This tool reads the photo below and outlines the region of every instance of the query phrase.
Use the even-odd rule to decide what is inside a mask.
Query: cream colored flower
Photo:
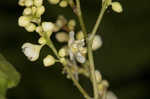
[[[43,46],[44,45],[38,45],[29,43],[25,43],[24,45],[23,43],[22,50],[23,52],[27,58],[31,61],[36,61],[39,57],[40,51]]]

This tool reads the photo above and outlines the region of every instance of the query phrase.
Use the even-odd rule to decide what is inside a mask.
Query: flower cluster
[[[89,53],[88,54],[89,49],[89,45],[87,44],[92,36],[92,42],[90,47],[92,52],[102,47],[103,42],[101,36],[96,34],[97,35],[93,35],[89,33],[87,33],[87,37],[84,32],[85,32],[81,27],[81,30],[76,30],[76,26],[77,24],[75,19],[73,19],[67,20],[64,16],[60,15],[57,18],[55,22],[53,22],[41,21],[41,17],[44,13],[45,12],[45,8],[43,5],[43,0],[19,0],[19,5],[25,7],[24,12],[23,10],[23,15],[19,17],[18,22],[19,26],[24,28],[29,32],[35,32],[39,34],[38,44],[33,44],[28,42],[23,44],[22,49],[23,52],[27,58],[31,61],[35,61],[39,59],[41,49],[46,45],[52,50],[55,56],[48,54],[43,60],[43,64],[45,67],[49,67],[54,65],[57,61],[63,65],[63,73],[67,73],[67,78],[72,78],[72,79],[79,89],[83,88],[79,86],[78,82],[77,82],[73,80],[78,80],[78,75],[81,74],[87,77],[92,80],[93,80],[92,75],[91,68],[89,68],[90,62],[90,58],[88,57]],[[109,84],[106,80],[103,80],[101,74],[98,70],[94,70],[93,74],[94,73],[96,85],[100,96],[102,96],[108,88]],[[79,2],[75,3],[74,2],[73,0],[49,0],[47,1],[51,4],[59,4],[60,7],[66,7],[70,4],[71,8],[73,8],[73,10],[77,9],[79,5],[78,6]],[[123,11],[121,4],[118,2],[113,2],[110,0],[103,0],[102,3],[103,10],[107,10],[105,9],[109,6],[111,6],[113,11],[120,13]],[[58,42],[62,44],[62,45],[59,50],[56,49],[54,44],[52,40],[50,39],[54,36],[55,36],[55,38]],[[80,20],[81,21],[82,16],[79,16],[82,13],[78,13],[80,14],[77,14]],[[114,93],[110,92],[108,96],[112,95]],[[74,13],[76,14],[80,9],[80,8]],[[72,7],[73,4],[76,7]]]

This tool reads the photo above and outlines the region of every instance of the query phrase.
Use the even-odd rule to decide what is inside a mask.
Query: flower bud
[[[23,12],[23,15],[31,15],[32,13],[32,9],[30,8],[25,8]]]
[[[36,61],[39,57],[40,51],[43,45],[39,45],[28,43],[24,43],[26,44],[23,44],[22,48],[23,52],[27,58],[31,61]]]
[[[36,25],[32,23],[30,23],[24,28],[29,32],[34,32],[36,29]]]
[[[42,44],[46,44],[46,41],[44,37],[40,37],[40,40],[39,38],[38,43],[42,45]]]
[[[37,7],[33,6],[32,9],[32,14],[35,15],[37,11]]]
[[[36,15],[37,17],[41,17],[42,13],[43,15],[45,11],[45,7],[43,6],[38,6],[37,9]]]
[[[68,26],[69,30],[74,30],[74,29],[76,25],[76,21],[72,19],[72,21],[71,19],[68,23]]]
[[[56,25],[60,28],[66,25],[67,23],[67,21],[65,17],[61,15],[59,16],[58,17],[56,23]]]
[[[67,49],[68,48],[64,47],[60,49],[58,53],[60,57],[65,57],[67,54]]]
[[[44,58],[43,63],[45,67],[48,67],[54,65],[56,61],[53,56],[49,55],[48,56]]]
[[[23,27],[27,26],[30,22],[30,18],[26,16],[21,16],[20,18],[19,16],[18,22],[19,26]]]
[[[37,6],[37,7],[42,5],[43,4],[43,0],[34,0],[34,5]]]
[[[47,0],[49,1],[49,3],[57,5],[55,4],[57,4],[61,1],[59,0]]]
[[[59,3],[60,8],[61,7],[64,8],[68,6],[68,5],[67,1],[63,0]]]
[[[33,4],[33,0],[25,0],[25,6],[27,7],[31,7]]]
[[[52,32],[54,28],[54,24],[51,22],[43,22],[42,25],[43,31],[46,32]]]
[[[96,50],[100,48],[102,45],[102,40],[100,36],[99,35],[95,35],[94,40],[93,38],[92,50]]]
[[[76,37],[77,40],[81,40],[84,39],[84,35],[82,31],[78,31],[80,32],[77,32]]]
[[[56,34],[56,38],[59,42],[64,43],[62,42],[67,42],[69,39],[69,35],[67,33],[63,32],[59,32]]]
[[[25,0],[19,0],[18,4],[21,6],[24,6],[25,4]]]
[[[118,13],[124,12],[123,11],[123,9],[120,3],[118,2],[113,2],[111,3],[112,7],[112,10]]]
[[[95,74],[97,83],[99,83],[102,79],[101,73],[97,70],[95,70]]]

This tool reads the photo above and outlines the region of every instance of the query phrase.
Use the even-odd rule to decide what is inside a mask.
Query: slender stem
[[[99,92],[98,91],[96,79],[95,74],[95,68],[93,55],[92,48],[93,39],[97,31],[103,17],[105,11],[107,7],[107,1],[109,0],[106,0],[103,5],[97,20],[95,25],[93,29],[91,34],[92,34],[87,43],[88,47],[88,56],[90,68],[91,76],[93,84],[94,95],[94,99],[98,99],[102,97],[99,97]]]
[[[47,33],[44,32],[43,35],[44,33],[44,37],[47,42],[46,44],[50,47],[56,56],[58,59],[59,57],[58,52],[57,51],[54,45],[53,46],[53,42],[52,42],[47,34]]]
[[[104,2],[101,10],[98,17],[93,29],[91,33],[92,35],[92,37],[91,42],[94,37],[98,29],[103,17],[105,11],[108,5],[108,0],[105,0]]]
[[[69,68],[68,66],[64,65],[69,75],[71,76],[72,80],[78,89],[83,95],[85,98],[86,99],[91,99],[91,98],[87,93],[82,87],[79,83],[75,78],[73,74]]]
[[[88,53],[89,65],[91,76],[93,87],[94,95],[94,99],[98,99],[98,95],[99,97],[98,93],[97,84],[95,74],[95,67],[94,62],[92,49],[91,44],[92,46],[91,42],[88,42],[87,46],[88,44]]]
[[[81,9],[80,4],[80,0],[76,0],[77,7],[76,11],[77,9],[77,14],[80,24],[82,30],[86,39],[87,36],[87,33],[85,25],[83,18]]]

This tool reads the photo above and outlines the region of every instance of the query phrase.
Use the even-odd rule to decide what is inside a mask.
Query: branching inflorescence
[[[82,29],[77,32],[75,32],[76,21],[72,19],[68,21],[64,16],[60,15],[58,17],[56,21],[54,22],[43,22],[41,21],[41,17],[44,13],[45,12],[45,8],[43,5],[43,0],[19,0],[19,5],[25,7],[24,12],[23,10],[23,15],[19,17],[18,22],[19,26],[23,27],[29,32],[34,32],[38,33],[40,37],[38,41],[39,44],[25,43],[22,47],[23,52],[27,58],[31,61],[35,61],[39,59],[40,50],[46,45],[51,49],[55,56],[49,55],[48,55],[43,59],[43,63],[45,67],[49,67],[54,65],[57,62],[61,63],[63,67],[63,73],[67,75],[67,78],[72,80],[74,84],[79,90],[84,97],[86,99],[117,99],[115,95],[112,92],[108,91],[107,92],[109,84],[107,80],[103,80],[101,74],[99,70],[95,70],[94,60],[93,55],[93,51],[97,50],[97,49],[101,48],[102,44],[102,40],[100,36],[96,34],[104,13],[109,6],[111,6],[113,11],[120,13],[122,12],[122,7],[120,3],[118,2],[113,2],[110,0],[102,0],[102,7],[99,15],[95,25],[93,29],[90,33],[87,33],[86,26],[85,26],[80,5],[80,0],[48,0],[49,3],[54,5],[58,4],[59,6],[63,8],[69,6],[70,6],[77,17],[78,17],[81,28]],[[93,97],[89,96],[85,89],[80,85],[79,80],[79,75],[83,75],[89,79],[93,85]],[[53,33],[56,33],[55,37],[58,42],[62,43],[63,47],[58,50],[56,49],[54,44],[52,40],[51,39]]]

